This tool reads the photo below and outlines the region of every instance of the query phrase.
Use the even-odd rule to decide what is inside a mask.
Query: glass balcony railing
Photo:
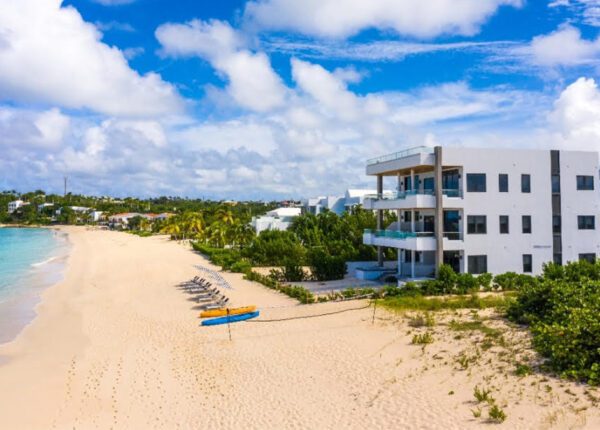
[[[404,150],[367,160],[367,165],[372,165],[403,158],[413,155],[422,153],[425,154],[431,154],[434,152],[434,148],[430,147],[422,146],[410,148]]]
[[[434,237],[435,233],[431,231],[420,231],[414,232],[408,231],[386,230],[364,229],[364,234],[368,234],[373,235],[376,237],[383,237],[399,239],[404,239],[422,237]],[[444,232],[443,236],[449,240],[462,240],[462,232]]]
[[[371,194],[365,195],[365,198],[376,200],[403,200],[410,196],[419,195],[427,195],[431,196],[435,195],[434,190],[424,189],[419,190],[397,191],[393,192],[383,193],[381,197],[376,194]],[[448,197],[461,197],[460,189],[444,189],[442,193]]]

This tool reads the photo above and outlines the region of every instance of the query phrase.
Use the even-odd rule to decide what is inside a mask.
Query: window
[[[412,183],[411,176],[406,176],[404,180],[405,190],[407,191],[412,190]]]
[[[582,215],[578,216],[578,229],[581,230],[594,230],[595,228],[595,216],[591,215],[581,216]]]
[[[556,234],[560,234],[561,232],[561,216],[559,215],[553,215],[552,221],[553,225],[553,233]]]
[[[486,223],[486,215],[468,215],[467,218],[467,232],[470,234],[486,234],[487,230]]]
[[[508,174],[499,174],[499,192],[508,192]]]
[[[486,192],[486,174],[467,174],[467,192]]]
[[[521,191],[524,193],[530,193],[531,191],[531,175],[527,174],[522,174],[521,177]]]
[[[596,254],[594,253],[581,253],[583,254],[579,254],[579,259],[580,261],[584,260],[589,262],[591,263],[595,263],[596,259]]]
[[[558,194],[559,192],[560,194],[560,175],[552,175],[551,178],[552,189],[552,193]]]
[[[523,272],[526,273],[531,273],[532,271],[532,255],[530,254],[525,254],[521,257],[523,257]]]
[[[487,272],[487,255],[473,255],[468,257],[468,272],[472,274],[481,274]]]
[[[508,234],[509,232],[509,217],[505,215],[500,215],[499,219],[500,229],[500,234]]]
[[[591,176],[577,175],[577,190],[593,190],[594,188],[594,183],[593,176]]]
[[[525,234],[531,234],[532,230],[531,221],[531,216],[529,215],[523,215],[522,218],[522,232]]]
[[[558,253],[554,253],[556,254],[553,254],[553,262],[558,265],[562,265],[562,254]]]
[[[434,178],[430,177],[423,179],[423,186],[425,194],[432,193],[434,189]]]

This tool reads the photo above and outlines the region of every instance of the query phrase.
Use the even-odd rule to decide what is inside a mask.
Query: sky
[[[366,159],[420,145],[600,150],[600,0],[249,0],[245,1],[145,0],[0,0],[0,189],[62,191],[63,177],[68,176],[70,192],[97,195],[152,197],[164,195],[221,199],[279,199],[342,194],[348,188],[374,188],[375,180],[365,175]]]

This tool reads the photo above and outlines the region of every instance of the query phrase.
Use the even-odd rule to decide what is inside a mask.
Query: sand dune
[[[324,317],[268,323],[249,322],[232,325],[232,342],[228,338],[227,326],[200,328],[193,301],[174,285],[198,274],[195,265],[211,266],[203,258],[183,246],[160,237],[142,238],[121,233],[67,228],[73,247],[64,281],[45,292],[35,321],[13,342],[0,347],[0,414],[3,429],[184,429],[237,427],[285,429],[369,428],[454,429],[487,427],[484,409],[482,418],[474,418],[473,386],[486,384],[509,416],[501,428],[600,428],[600,416],[591,396],[600,397],[599,391],[583,394],[588,388],[535,374],[518,379],[498,357],[508,360],[529,353],[527,335],[491,317],[490,323],[507,331],[512,347],[488,349],[466,370],[456,362],[461,354],[471,355],[480,340],[473,333],[456,340],[445,324],[452,318],[472,318],[471,314],[439,316],[434,332],[435,342],[424,348],[410,344],[412,335],[422,329],[408,327],[405,318],[379,310],[373,325],[371,307]],[[329,303],[305,306],[256,284],[243,280],[240,274],[222,274],[235,289],[226,291],[234,305],[257,304],[262,310],[260,319],[278,319],[363,307],[365,302]],[[512,357],[501,353],[513,347]]]

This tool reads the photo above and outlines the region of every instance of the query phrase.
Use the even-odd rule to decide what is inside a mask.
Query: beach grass
[[[437,297],[415,296],[414,297],[400,296],[380,299],[378,303],[391,310],[400,311],[408,311],[412,310],[419,311],[429,311],[448,310],[467,309],[506,308],[513,300],[512,296],[507,294],[497,294],[482,296],[476,294],[459,296]]]

